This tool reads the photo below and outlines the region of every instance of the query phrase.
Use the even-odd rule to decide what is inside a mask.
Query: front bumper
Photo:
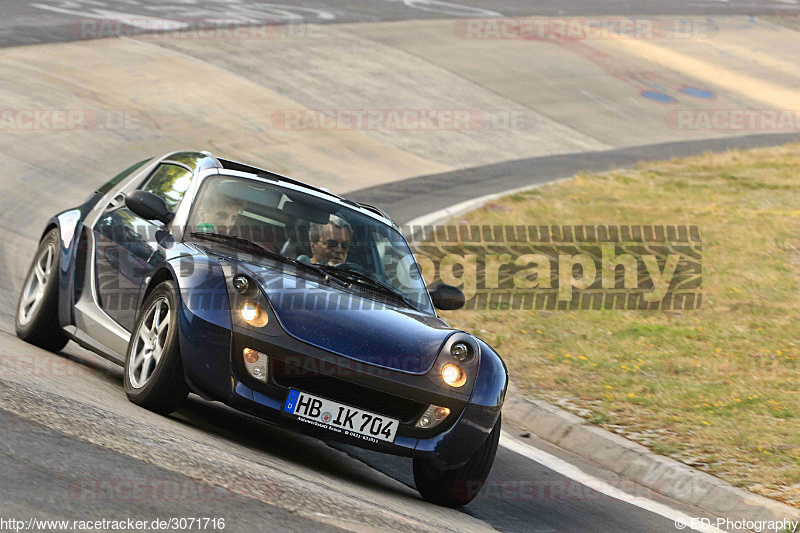
[[[333,440],[396,455],[427,458],[445,466],[462,465],[484,441],[499,415],[499,408],[470,404],[468,394],[454,391],[439,390],[425,375],[416,375],[355,363],[351,360],[320,350],[285,335],[263,341],[240,331],[233,334],[231,366],[233,374],[232,388],[227,403],[231,406],[277,424],[317,436],[324,440]],[[281,411],[289,389],[299,390],[393,418],[401,420],[394,443],[372,442],[316,427]],[[269,378],[266,383],[254,379],[245,370],[240,355],[245,348],[252,348],[270,356]],[[451,415],[434,429],[415,428],[416,422],[430,404],[451,408]]]
[[[499,416],[499,410],[484,406],[468,404],[460,414],[448,428],[431,437],[419,438],[398,434],[395,439],[394,443],[382,442],[375,443],[357,438],[346,436],[308,424],[297,418],[282,413],[283,401],[275,399],[251,388],[242,382],[235,382],[234,389],[227,404],[232,407],[277,425],[315,436],[322,440],[339,442],[394,455],[425,458],[443,467],[456,467],[465,463],[484,442]]]

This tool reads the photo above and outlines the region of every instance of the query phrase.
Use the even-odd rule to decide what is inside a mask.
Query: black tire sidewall
[[[173,380],[176,369],[182,374],[183,370],[179,347],[178,314],[178,304],[175,284],[170,280],[161,283],[150,293],[141,307],[127,350],[124,368],[124,385],[127,396],[133,402],[150,408],[168,393]],[[164,345],[164,351],[152,375],[143,387],[136,389],[131,385],[128,372],[135,338],[150,306],[158,299],[166,296],[170,310],[170,317],[169,330]]]
[[[15,311],[15,330],[18,337],[33,344],[48,348],[54,348],[59,349],[65,345],[68,340],[61,329],[58,317],[58,300],[59,274],[61,270],[61,250],[60,233],[57,228],[53,228],[45,236],[38,247],[22,286]],[[24,290],[40,257],[41,252],[50,244],[54,245],[53,270],[46,281],[42,300],[27,324],[21,324],[19,320],[20,308],[24,294]]]
[[[414,477],[417,488],[423,498],[439,505],[450,507],[460,507],[472,501],[482,487],[491,470],[496,455],[502,423],[500,415],[493,428],[482,445],[477,449],[467,463],[457,468],[439,471],[424,459],[415,458],[413,463]],[[480,486],[475,486],[476,481]]]

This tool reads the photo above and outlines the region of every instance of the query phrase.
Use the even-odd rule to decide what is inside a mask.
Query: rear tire
[[[133,403],[160,414],[169,414],[179,408],[189,393],[189,388],[185,380],[182,360],[179,348],[178,309],[177,289],[173,281],[169,280],[161,283],[151,292],[143,304],[135,325],[128,348],[124,370],[124,385],[127,397]]]
[[[418,491],[425,500],[440,505],[453,508],[463,506],[475,498],[484,484],[492,467],[498,446],[501,427],[501,419],[499,416],[496,424],[484,443],[473,455],[466,464],[457,468],[443,471],[427,460],[415,458],[413,462],[413,470],[415,483]]]
[[[58,316],[58,301],[61,246],[59,229],[53,228],[41,241],[22,288],[18,302],[15,318],[15,330],[18,337],[27,342],[53,352],[60,351],[68,342],[68,338],[63,331]]]

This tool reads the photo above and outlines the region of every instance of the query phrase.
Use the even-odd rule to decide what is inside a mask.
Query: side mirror
[[[146,220],[157,220],[166,224],[171,221],[174,216],[167,206],[166,202],[159,196],[150,192],[140,190],[136,190],[126,195],[125,200],[126,207],[132,212],[138,216]]]
[[[430,294],[435,308],[442,310],[456,310],[462,308],[466,302],[466,298],[463,292],[456,287],[442,283],[439,283],[430,289]]]

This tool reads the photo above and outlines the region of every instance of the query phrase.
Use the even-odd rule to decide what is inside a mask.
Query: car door
[[[143,282],[150,274],[154,267],[151,260],[158,249],[157,232],[164,227],[162,222],[145,220],[131,212],[119,198],[114,198],[95,224],[96,252],[95,259],[99,305],[108,315],[128,331],[132,331],[138,309],[138,301]],[[163,199],[174,213],[191,183],[193,173],[190,168],[177,163],[166,162],[159,165],[143,183],[140,189],[156,194]]]

